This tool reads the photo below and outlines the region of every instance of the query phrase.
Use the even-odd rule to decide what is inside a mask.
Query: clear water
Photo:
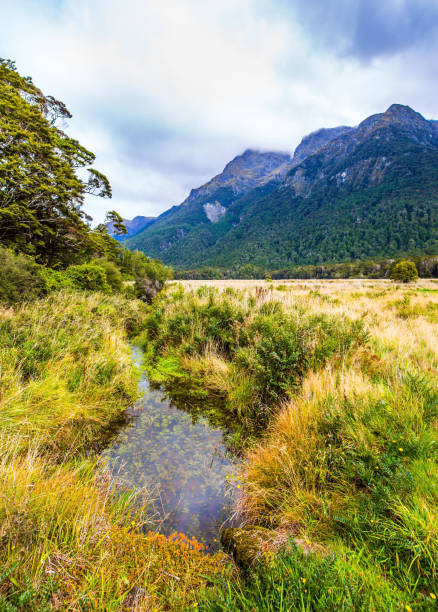
[[[179,400],[177,405],[162,389],[152,389],[144,372],[139,385],[144,396],[129,411],[130,421],[118,434],[103,454],[105,462],[112,472],[128,486],[143,487],[153,491],[153,513],[159,517],[160,532],[167,534],[177,531],[198,539],[212,549],[217,548],[218,533],[221,525],[226,519],[229,504],[235,484],[232,477],[233,467],[222,440],[223,432],[218,428],[212,427],[203,415],[193,415],[190,407]],[[134,348],[134,358],[139,366],[141,361],[141,352]]]

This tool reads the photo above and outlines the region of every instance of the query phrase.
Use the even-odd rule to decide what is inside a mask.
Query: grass
[[[156,299],[146,321],[146,331],[143,342],[147,355],[148,370],[151,377],[159,383],[179,377],[185,372],[186,378],[222,397],[226,402],[218,404],[218,409],[225,414],[225,423],[231,426],[240,437],[259,433],[266,427],[281,402],[295,393],[307,372],[319,368],[329,359],[344,359],[352,349],[366,341],[366,333],[360,320],[353,321],[347,317],[310,311],[304,300],[296,301],[286,311],[267,289],[253,293],[226,288],[223,292],[201,286],[193,292],[185,292],[179,287],[173,287]]]
[[[432,280],[406,286],[380,281],[307,281],[274,283],[236,281],[213,283],[189,281],[171,286],[149,307],[117,296],[57,294],[17,309],[0,311],[0,407],[2,418],[0,445],[0,610],[175,610],[194,609],[222,611],[436,610],[438,591],[438,427],[438,342],[437,327],[438,297]],[[251,567],[237,573],[224,554],[205,555],[200,544],[179,533],[168,539],[155,533],[145,507],[137,505],[135,492],[123,490],[106,473],[95,452],[137,394],[137,375],[129,355],[128,337],[140,334],[145,347],[149,373],[156,381],[191,393],[200,409],[230,432],[229,442],[242,456],[236,512],[241,525],[265,527],[272,536],[261,545]]]
[[[138,373],[133,366],[127,341],[129,335],[137,334],[145,318],[143,303],[113,296],[60,293],[13,310],[0,310],[0,412],[2,419],[0,440],[0,610],[52,610],[181,609],[194,601],[200,588],[224,570],[222,555],[205,555],[199,543],[180,534],[165,538],[155,533],[147,517],[147,509],[137,503],[135,492],[123,490],[108,476],[94,452],[123,416],[125,408],[137,398]]]
[[[401,610],[401,602],[407,601],[405,595],[370,563],[365,563],[363,559],[351,553],[347,556],[339,553],[306,555],[290,540],[281,551],[274,555],[267,553],[253,569],[249,576],[242,577],[240,581],[230,581],[223,577],[216,585],[216,591],[207,593],[201,599],[199,609],[204,611],[225,612],[236,610],[243,612],[250,612],[264,610],[271,612],[289,612],[293,610],[305,612],[319,610],[336,612],[340,611]],[[405,604],[403,609],[409,609],[409,605]],[[433,599],[428,609],[432,610]]]
[[[270,414],[268,429],[246,454],[239,478],[243,488],[237,507],[241,523],[269,527],[281,542],[288,538],[293,544],[261,551],[252,569],[237,581],[222,579],[214,595],[206,595],[201,609],[212,610],[436,610],[438,590],[438,526],[436,512],[438,497],[438,385],[437,381],[438,341],[436,326],[437,298],[428,282],[408,288],[386,282],[356,282],[296,282],[272,296],[272,292],[249,282],[247,292],[262,294],[261,306],[277,301],[282,312],[295,312],[298,304],[308,317],[316,314],[334,321],[362,321],[368,334],[341,351],[334,351],[302,373],[299,385],[282,397]],[[192,281],[187,283],[195,293],[197,288]],[[230,285],[220,289],[229,293]]]

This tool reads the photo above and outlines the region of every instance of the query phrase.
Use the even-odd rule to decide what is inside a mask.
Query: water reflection
[[[155,512],[161,517],[161,532],[168,534],[174,531],[181,531],[190,537],[194,536],[214,548],[220,526],[225,519],[229,499],[226,489],[233,486],[227,476],[232,474],[233,468],[222,441],[222,430],[211,426],[207,420],[199,414],[195,417],[175,405],[162,390],[151,389],[147,378],[143,373],[140,386],[144,394],[142,398],[130,411],[133,419],[119,434],[103,454],[109,468],[130,485],[156,490]],[[138,365],[141,360],[141,352],[134,348],[134,355]]]

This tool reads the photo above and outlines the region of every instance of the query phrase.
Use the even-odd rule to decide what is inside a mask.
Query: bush
[[[46,293],[53,291],[57,291],[64,288],[73,286],[70,278],[66,275],[65,271],[57,270],[50,268],[45,267],[41,267],[40,274],[44,281]]]
[[[93,264],[83,264],[71,266],[66,270],[66,276],[74,288],[78,289],[94,291],[110,292],[111,288],[107,281],[107,276],[104,268],[99,265]]]
[[[180,360],[182,371],[189,358],[192,365],[198,361],[204,384],[213,390],[224,394],[227,402],[227,412],[236,416],[240,425],[254,433],[262,431],[281,402],[297,390],[305,374],[311,369],[318,369],[333,355],[345,355],[354,345],[363,343],[367,338],[362,322],[353,322],[345,318],[325,315],[312,315],[297,304],[286,312],[278,301],[259,302],[254,296],[248,296],[242,292],[220,293],[212,288],[200,287],[195,295],[177,289],[161,295],[154,303],[146,321],[145,349],[149,351],[151,368],[172,353]],[[215,365],[219,360],[227,373],[218,378]],[[211,362],[205,359],[206,353],[215,356]]]
[[[395,264],[392,269],[390,276],[392,280],[406,283],[416,281],[418,278],[418,272],[415,263],[407,260],[403,260]]]
[[[93,261],[93,264],[103,268],[105,272],[107,282],[113,292],[121,292],[123,288],[123,278],[119,268],[111,261],[104,258],[100,258]]]
[[[40,273],[41,267],[30,257],[21,254],[17,256],[13,251],[0,247],[0,303],[9,306],[21,301],[27,301],[43,295],[46,291],[46,284]]]

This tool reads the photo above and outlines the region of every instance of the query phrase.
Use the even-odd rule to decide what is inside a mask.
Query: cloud
[[[367,115],[383,110],[394,102],[408,103],[427,116],[438,116],[434,58],[438,50],[432,34],[438,22],[432,2],[334,0],[323,3],[282,0],[124,0],[20,0],[4,8],[0,31],[0,55],[16,60],[21,73],[30,74],[44,91],[64,100],[74,116],[67,130],[97,155],[96,167],[108,175],[113,187],[113,202],[87,199],[86,208],[99,222],[108,208],[114,208],[126,217],[157,214],[182,201],[190,190],[217,174],[232,157],[249,147],[292,151],[303,135],[320,127],[357,123]]]
[[[370,61],[377,57],[394,55],[408,50],[415,46],[426,46],[436,36],[438,28],[438,3],[434,0],[326,0],[323,10],[314,2],[307,0],[298,0],[283,6],[288,7],[292,5],[299,19],[317,41],[337,52],[355,57],[364,62]]]

